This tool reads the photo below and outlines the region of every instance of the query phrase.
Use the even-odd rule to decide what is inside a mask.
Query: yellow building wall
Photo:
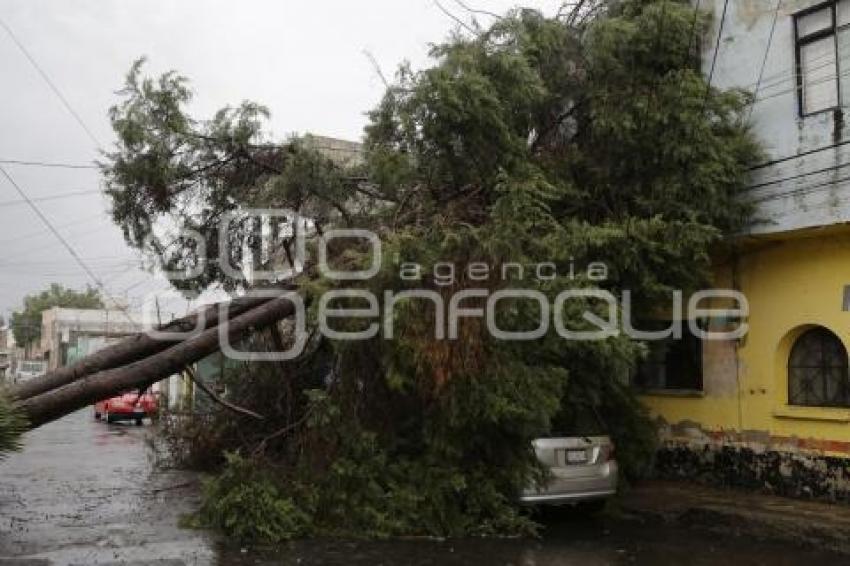
[[[824,326],[839,336],[850,352],[850,313],[843,310],[844,286],[850,284],[850,230],[839,229],[783,240],[753,240],[741,247],[735,256],[716,262],[715,287],[720,288],[738,288],[748,297],[750,310],[748,335],[738,342],[704,342],[703,393],[687,394],[668,392],[645,395],[641,398],[656,417],[668,437],[683,439],[703,439],[777,449],[803,450],[832,455],[850,456],[850,408],[823,408],[788,406],[787,361],[794,339],[812,325]]]

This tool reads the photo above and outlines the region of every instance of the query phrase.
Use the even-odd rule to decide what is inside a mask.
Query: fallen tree
[[[328,276],[309,283],[314,297],[326,290],[355,291],[338,297],[351,316],[335,317],[334,331],[368,336],[361,299],[411,291],[387,319],[397,332],[358,341],[327,336],[315,357],[286,365],[252,364],[221,376],[229,401],[266,418],[238,419],[218,404],[205,414],[177,420],[172,455],[220,474],[208,487],[200,514],[203,524],[223,529],[232,539],[277,542],[296,536],[450,536],[526,534],[534,528],[514,504],[516,493],[542,474],[530,446],[532,439],[564,429],[586,404],[598,409],[618,447],[617,460],[625,474],[640,474],[654,449],[652,423],[623,380],[647,349],[621,333],[603,341],[565,340],[551,326],[535,340],[505,340],[488,331],[481,317],[462,316],[449,340],[433,331],[443,327],[443,306],[466,293],[465,308],[480,308],[499,291],[507,298],[487,317],[505,332],[527,332],[538,327],[545,304],[554,304],[572,331],[590,330],[585,312],[606,316],[599,301],[556,303],[563,291],[632,292],[636,319],[648,318],[676,291],[688,293],[708,284],[711,248],[746,224],[749,208],[736,197],[759,153],[744,123],[749,100],[743,93],[714,90],[702,77],[698,46],[709,21],[684,0],[604,2],[581,2],[552,19],[532,10],[514,10],[486,29],[474,27],[431,49],[434,65],[418,71],[403,65],[378,107],[370,113],[361,159],[339,165],[308,140],[292,139],[276,146],[267,131],[268,111],[253,102],[223,109],[209,119],[195,119],[187,111],[193,91],[178,73],[145,77],[142,60],[133,66],[110,116],[118,141],[103,170],[114,218],[131,246],[161,258],[171,272],[204,266],[195,279],[174,283],[180,289],[238,289],[247,284],[225,265],[250,267],[265,259],[261,243],[304,236],[306,251],[323,251],[318,238],[341,228],[369,230],[381,240],[380,262],[374,246],[347,246],[332,269],[354,272],[378,265],[369,278],[344,281]],[[502,275],[508,266],[551,266],[549,276]],[[259,207],[311,219],[310,226],[255,212]],[[604,265],[603,277],[574,274],[573,265]],[[517,290],[543,295],[543,302],[518,300]],[[197,245],[187,234],[201,234],[207,245]],[[162,221],[175,230],[152,231]]]
[[[220,349],[219,327],[215,325],[194,337],[129,365],[105,370],[85,376],[65,385],[17,402],[17,408],[26,416],[29,428],[35,428],[121,391],[147,387]],[[295,306],[287,296],[271,299],[233,318],[228,322],[227,335],[232,344],[257,329],[266,327],[293,314]]]
[[[8,392],[9,397],[19,402],[74,382],[88,375],[107,370],[121,367],[163,351],[174,345],[177,340],[153,335],[145,331],[85,357],[72,365],[59,368],[39,378],[30,380],[10,388]],[[207,306],[201,311],[159,326],[158,332],[184,333],[189,332],[198,327],[202,330],[213,328],[219,324],[220,309],[218,304]],[[228,307],[228,319],[238,316],[270,301],[272,297],[243,297],[233,300]],[[295,286],[289,285],[281,290],[293,290]],[[201,323],[199,327],[199,316]]]

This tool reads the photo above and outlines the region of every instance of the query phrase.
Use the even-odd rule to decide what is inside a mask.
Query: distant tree
[[[53,283],[47,290],[25,297],[23,310],[12,313],[11,326],[17,343],[29,352],[30,347],[41,339],[41,318],[42,312],[54,307],[92,309],[98,309],[104,307],[99,291],[88,286],[83,292],[66,288],[59,284]]]

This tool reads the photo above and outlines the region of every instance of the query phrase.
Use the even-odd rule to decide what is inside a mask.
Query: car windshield
[[[552,435],[569,437],[574,436],[598,436],[608,434],[595,408],[591,406],[583,405],[564,406],[559,413],[553,418],[552,425]]]

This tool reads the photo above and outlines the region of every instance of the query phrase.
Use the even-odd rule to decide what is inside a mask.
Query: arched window
[[[789,404],[808,406],[850,406],[850,389],[848,381],[848,354],[841,340],[834,334],[825,328],[817,327],[803,333],[795,342],[791,350],[788,367]]]

